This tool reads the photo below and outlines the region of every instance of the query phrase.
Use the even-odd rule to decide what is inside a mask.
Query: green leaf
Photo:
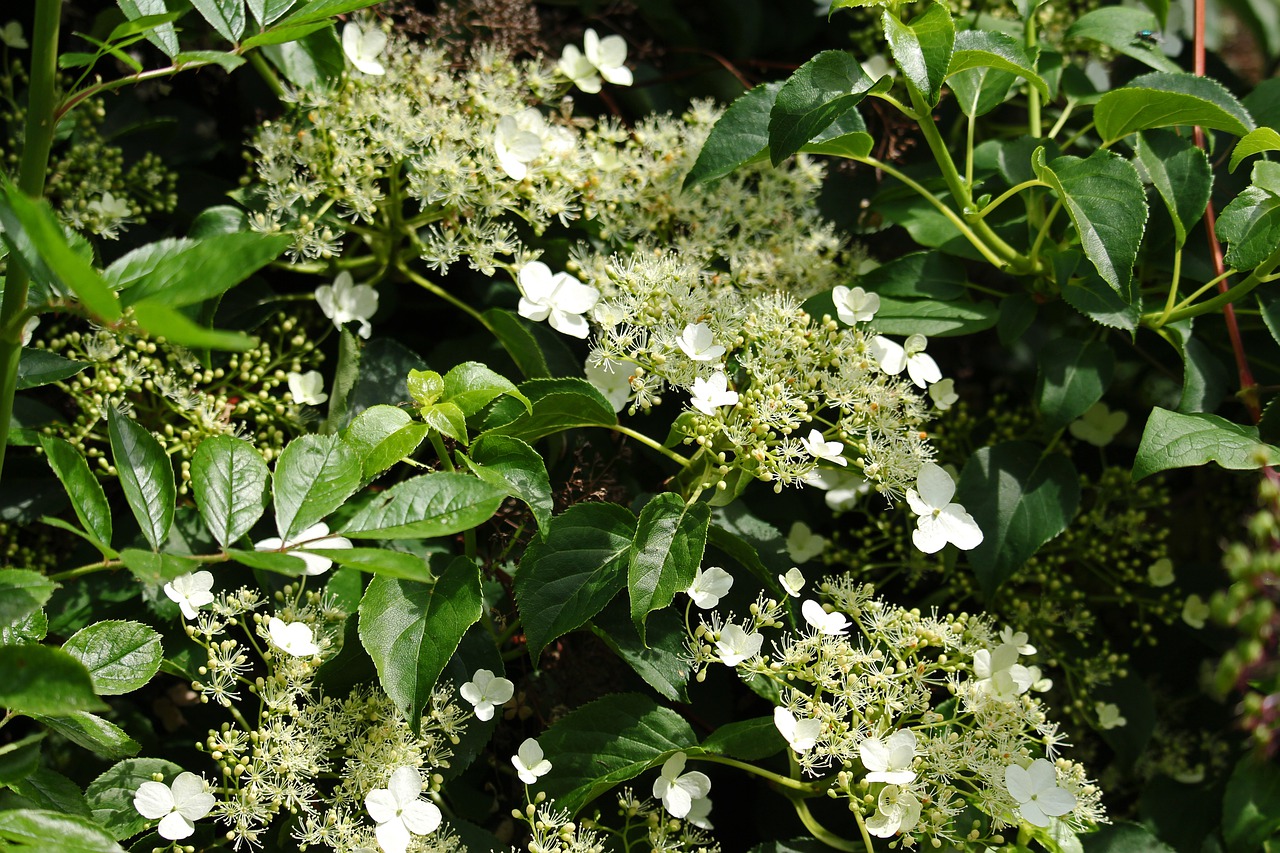
[[[786,748],[788,744],[776,727],[773,716],[767,716],[729,723],[719,727],[703,741],[702,748],[708,753],[723,755],[745,761],[755,762],[771,756]]]
[[[451,535],[473,528],[487,520],[495,513],[506,495],[505,489],[496,487],[477,478],[460,473],[438,472],[409,479],[379,494],[357,512],[346,525],[343,535],[353,538],[401,539],[410,538],[428,538]]]
[[[1224,259],[1228,265],[1240,270],[1249,270],[1267,260],[1280,245],[1280,197],[1254,186],[1246,188],[1221,211],[1216,223],[1217,237],[1229,245]]]
[[[338,359],[329,401],[328,412],[324,423],[319,431],[325,434],[335,433],[349,424],[352,418],[353,406],[353,394],[359,379],[361,365],[363,358],[363,350],[355,334],[349,328],[345,327],[339,331],[338,352]]]
[[[881,308],[876,313],[874,324],[880,334],[899,335],[922,334],[928,337],[942,337],[972,334],[993,327],[998,319],[998,306],[988,302],[975,303],[964,301],[943,302],[935,300],[902,300],[881,296]]]
[[[165,15],[169,11],[166,7],[165,0],[117,0],[117,4],[129,20],[136,20],[146,17]],[[172,22],[166,22],[155,27],[154,31],[147,34],[147,39],[157,46],[167,56],[172,57],[180,50],[175,28]]]
[[[509,380],[477,362],[464,362],[451,369],[443,378],[443,400],[455,405],[468,418],[478,413],[493,400],[502,395],[508,395],[522,402],[528,411],[532,412],[532,405],[528,398]]]
[[[954,48],[946,74],[947,77],[970,69],[981,68],[991,68],[1021,76],[1039,90],[1044,98],[1050,98],[1048,86],[1035,70],[1035,61],[1017,40],[1003,33],[984,30],[967,30],[955,34]]]
[[[513,312],[501,309],[488,309],[483,315],[489,327],[511,357],[520,371],[529,379],[540,378],[550,378],[551,374],[545,355],[526,323]]]
[[[52,717],[33,713],[33,718],[67,739],[107,760],[116,760],[136,754],[142,747],[117,725],[94,714],[83,711],[77,711]]]
[[[239,54],[228,52],[209,50],[182,51],[174,57],[175,64],[186,70],[199,68],[204,66],[215,65],[230,73],[244,64],[246,60]]]
[[[184,313],[165,304],[147,299],[133,305],[133,316],[138,325],[150,335],[164,338],[170,342],[192,349],[201,349],[235,351],[245,351],[257,345],[257,339],[243,333],[206,328],[192,320]]]
[[[1029,293],[1019,292],[1001,300],[997,325],[998,338],[1002,346],[1010,347],[1018,341],[1035,320],[1039,305]]]
[[[1133,477],[1135,481],[1168,469],[1203,465],[1213,461],[1224,468],[1236,470],[1254,469],[1280,463],[1280,450],[1259,440],[1257,427],[1235,424],[1215,415],[1203,413],[1182,414],[1154,406],[1146,425],[1134,463]]]
[[[1151,831],[1141,824],[1124,821],[1102,827],[1096,832],[1081,836],[1085,853],[1174,853],[1174,849],[1158,839]]]
[[[470,447],[470,456],[464,458],[472,472],[481,479],[501,488],[526,503],[533,515],[544,540],[552,520],[553,498],[549,477],[542,455],[525,442],[508,436],[490,435],[479,439]]]
[[[38,808],[81,817],[90,818],[91,813],[80,787],[66,776],[46,768],[39,768],[21,781],[10,785],[14,792],[33,804]],[[43,732],[35,737],[43,737]]]
[[[5,850],[44,853],[55,850],[59,853],[126,853],[104,829],[85,817],[62,814],[52,811],[20,809],[16,810],[0,811],[0,838],[7,842]]]
[[[39,768],[41,756],[41,744],[47,734],[41,730],[25,737],[5,743],[0,748],[0,787],[13,787],[18,783],[27,778]]]
[[[629,618],[629,606],[621,597],[617,597],[592,619],[591,631],[647,683],[663,696],[672,701],[688,701],[687,688],[690,675],[690,666],[685,645],[687,632],[683,619],[674,609],[665,609],[650,615],[646,628],[646,637],[642,639]]]
[[[95,691],[100,696],[125,694],[141,688],[156,674],[164,655],[160,635],[150,627],[137,622],[112,620],[94,623],[77,632],[63,644],[63,649],[81,662],[89,671]]]
[[[712,128],[693,166],[684,179],[683,187],[686,191],[698,184],[717,179],[730,173],[747,163],[761,158],[769,148],[770,116],[782,85],[778,83],[763,83],[736,98]],[[526,375],[533,376],[526,370]]]
[[[128,570],[142,583],[155,589],[180,576],[200,569],[203,564],[191,559],[169,554],[127,548],[120,552],[120,559]]]
[[[182,12],[168,12],[161,14],[146,15],[132,20],[127,20],[115,26],[110,32],[106,40],[107,44],[121,41],[132,36],[141,35],[161,24],[175,21],[182,17]]]
[[[841,114],[824,130],[810,141],[801,146],[800,152],[821,154],[858,160],[867,157],[874,147],[874,139],[867,131],[865,123],[855,108]],[[879,90],[882,86],[873,86],[869,92]]]
[[[329,25],[281,43],[265,44],[261,47],[262,52],[294,86],[306,89],[314,89],[331,85],[340,79],[345,70],[346,61],[333,26]],[[300,32],[289,25],[294,15],[282,22],[277,31],[287,29],[292,33]]]
[[[1273,195],[1280,196],[1280,163],[1268,161],[1256,161],[1253,166],[1251,173],[1251,183],[1258,188],[1262,189]]]
[[[1236,765],[1228,782],[1223,800],[1223,812],[1222,829],[1229,853],[1248,853],[1269,848],[1268,842],[1280,829],[1280,770],[1271,762],[1264,761],[1250,753],[1244,756]]]
[[[1232,173],[1244,159],[1255,154],[1271,151],[1280,151],[1280,132],[1270,127],[1258,127],[1247,134],[1236,145],[1232,153],[1229,169]]]
[[[380,682],[387,694],[406,715],[416,732],[420,723],[420,715],[440,674],[458,646],[466,630],[481,618],[483,611],[479,568],[466,557],[456,557],[432,585],[375,576],[367,588],[359,608],[359,633],[362,644],[376,665]]]
[[[377,548],[360,548],[342,549],[308,548],[308,552],[329,558],[339,565],[386,577],[421,582],[431,582],[432,576],[426,561],[420,556],[403,552]]]
[[[307,571],[307,565],[302,558],[293,554],[275,551],[242,550],[226,547],[225,552],[227,556],[241,565],[294,577],[303,576]]]
[[[394,406],[380,404],[363,410],[342,433],[343,440],[354,448],[361,461],[363,480],[370,480],[402,459],[411,455],[428,435],[430,428],[425,424],[413,422],[412,417],[402,409]]]
[[[156,758],[138,758],[122,760],[97,777],[87,786],[86,797],[94,819],[120,840],[141,833],[151,822],[139,814],[133,803],[137,790],[143,782],[153,781],[157,775],[170,783],[184,769],[173,762]]]
[[[509,397],[496,401],[487,419],[485,435],[507,435],[532,443],[543,437],[572,428],[615,425],[618,421],[613,406],[586,379],[570,378],[554,379],[533,379],[521,384],[520,390],[532,404],[532,413],[517,401]]]
[[[217,436],[201,441],[192,459],[191,475],[193,495],[205,525],[222,548],[229,547],[249,531],[262,515],[268,504],[269,469],[259,453],[247,442],[228,436]]]
[[[995,67],[988,66],[967,69],[957,73],[948,80],[956,99],[957,105],[966,116],[975,117],[984,115],[1004,103],[1017,78],[1012,74]]]
[[[145,299],[172,307],[181,307],[202,302],[220,295],[278,257],[289,244],[288,236],[245,231],[212,235],[201,239],[168,239],[143,246],[121,257],[103,272],[104,279],[112,289],[121,291],[120,298],[126,307]]]
[[[1113,152],[1100,149],[1085,159],[1069,156],[1056,158],[1046,166],[1043,149],[1038,149],[1033,156],[1033,164],[1038,178],[1052,187],[1067,210],[1079,235],[1084,252],[1103,279],[1118,293],[1123,295],[1128,292],[1138,248],[1142,238],[1148,213],[1145,191],[1133,165]]]
[[[1180,249],[1184,246],[1188,229],[1196,224],[1203,215],[1209,199],[1213,183],[1212,170],[1205,152],[1189,139],[1164,130],[1150,130],[1138,134],[1135,146],[1135,152],[1140,163],[1150,177],[1153,185],[1168,209],[1175,229],[1175,246]]]
[[[1102,43],[1125,55],[1160,71],[1179,73],[1182,69],[1158,48],[1135,37],[1139,31],[1161,29],[1156,16],[1144,10],[1126,7],[1104,7],[1080,16],[1064,33],[1064,40],[1088,39]]]
[[[280,22],[280,26],[290,26],[323,20],[367,8],[374,5],[379,0],[311,0]]]
[[[585,705],[562,718],[547,729],[537,740],[553,766],[552,771],[542,778],[542,790],[561,807],[575,813],[593,799],[618,784],[630,780],[675,752],[693,750],[698,741],[690,725],[675,712],[659,706],[650,698],[637,694],[613,694]]]
[[[108,412],[108,430],[114,461],[127,502],[147,540],[156,551],[167,541],[174,514],[176,491],[172,462],[157,439],[144,427],[113,409]]]
[[[272,481],[276,521],[280,537],[287,541],[293,540],[299,533],[323,519],[343,504],[361,486],[362,470],[361,462],[355,450],[338,436],[305,435],[289,443],[277,460]]]
[[[295,4],[297,0],[247,0],[247,5],[254,18],[260,25],[265,26],[271,24],[289,11]]]
[[[30,614],[40,609],[49,599],[53,592],[59,585],[36,572],[24,569],[0,568],[0,626],[12,626],[27,618]]]
[[[944,4],[932,2],[926,10],[907,25],[898,19],[896,10],[883,9],[881,17],[882,23],[891,54],[903,75],[930,106],[936,105],[940,97],[942,82],[947,73],[956,39],[955,27],[949,10]]]
[[[244,40],[241,45],[242,51],[272,45],[278,45],[299,40],[311,34],[329,27],[331,22],[325,21],[320,21],[307,24],[285,27],[278,26],[263,31]]]
[[[78,374],[87,367],[89,363],[72,360],[47,350],[25,347],[21,351],[15,390],[23,390],[42,386],[69,378]]]
[[[1140,313],[1132,285],[1125,295],[1118,293],[1090,267],[1084,277],[1072,277],[1061,285],[1061,293],[1066,302],[1086,317],[1104,326],[1126,330],[1131,332],[1136,329]]]
[[[83,528],[105,546],[109,546],[113,533],[111,509],[102,486],[89,467],[83,455],[69,442],[53,436],[41,436],[41,444],[48,462],[69,496],[74,511]]]
[[[1152,72],[1134,79],[1127,86],[1105,93],[1094,107],[1094,119],[1097,130],[1107,146],[1137,131],[1155,128],[1196,125],[1243,136],[1253,129],[1253,120],[1241,104],[1218,82],[1208,78],[1185,73]]]
[[[546,645],[558,637],[581,626],[601,611],[626,585],[626,570],[636,523],[634,516],[624,508],[608,503],[582,503],[573,506],[552,520],[545,541],[531,543],[526,550],[515,578],[514,589],[530,655],[535,665]]]
[[[465,446],[469,441],[465,416],[460,408],[450,402],[442,402],[420,408],[419,413],[426,425],[440,433],[457,441]]]
[[[1060,534],[1075,515],[1079,502],[1080,492],[1076,470],[1066,457],[1055,454],[1043,456],[1039,446],[1023,441],[1012,441],[978,450],[964,467],[955,498],[966,508],[983,531],[984,541],[967,554],[984,594],[988,598],[1026,562],[1040,547]]]
[[[1070,338],[1060,337],[1046,343],[1039,353],[1039,366],[1036,388],[1036,396],[1041,414],[1050,430],[1060,429],[1081,415],[1102,398],[1113,377],[1115,358],[1111,348],[1099,341],[1084,342]]]
[[[845,51],[824,51],[802,65],[780,89],[770,111],[768,130],[768,148],[771,161],[776,166],[822,132],[843,114],[851,110],[863,99],[874,83],[862,70],[860,63]]]
[[[0,671],[6,675],[0,682],[0,707],[21,713],[60,715],[78,711],[106,709],[94,692],[92,680],[88,671],[76,658],[60,649],[39,645],[24,646],[0,646]]]
[[[244,0],[191,0],[192,4],[204,19],[224,38],[235,43],[244,32],[246,20]]]
[[[627,586],[630,598],[632,619],[643,641],[645,637],[645,622],[649,613],[667,606],[673,601],[676,594],[688,588],[700,566],[705,547],[710,519],[710,507],[700,502],[687,507],[682,497],[671,493],[662,493],[650,500],[640,513],[627,571]]]

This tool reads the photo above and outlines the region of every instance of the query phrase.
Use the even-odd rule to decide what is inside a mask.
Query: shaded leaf
[[[1182,414],[1154,406],[1145,428],[1133,467],[1133,479],[1137,481],[1155,473],[1174,468],[1197,466],[1214,462],[1225,468],[1236,470],[1255,469],[1280,462],[1280,450],[1259,440],[1257,427],[1234,424],[1216,415],[1201,413]]]
[[[110,408],[107,419],[111,448],[120,483],[131,511],[137,520],[143,534],[154,550],[158,551],[167,540],[173,519],[176,496],[176,488],[172,463],[157,439],[144,426]]]

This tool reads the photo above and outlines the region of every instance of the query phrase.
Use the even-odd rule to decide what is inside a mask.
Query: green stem
[[[1195,291],[1189,296],[1179,302],[1174,306],[1174,310],[1176,310],[1190,306],[1197,299],[1206,292],[1218,286],[1220,282],[1239,274],[1238,270],[1230,268],[1203,285]]]
[[[1028,119],[1030,135],[1035,138],[1040,138],[1042,131],[1040,92],[1033,86],[1028,84]],[[1037,36],[1036,19],[1039,10],[1038,6],[1034,5],[1026,20],[1024,29],[1025,35],[1025,45],[1030,56],[1036,56],[1035,50],[1038,40]]]
[[[683,467],[687,468],[690,464],[689,460],[640,432],[631,429],[620,424],[615,424],[607,427],[609,429],[633,439],[665,456]]]
[[[1260,285],[1280,278],[1280,274],[1271,273],[1261,274],[1256,270],[1250,276],[1225,292],[1207,301],[1171,312],[1163,322],[1168,323],[1216,311],[1243,297]],[[1143,319],[1147,325],[1153,319],[1152,315],[1146,315]]]
[[[1033,261],[1039,258],[1041,249],[1051,226],[1062,206],[1061,200],[1057,199],[1045,218],[1041,225],[1036,238],[1030,251],[1030,256]]]
[[[248,60],[277,98],[281,98],[285,92],[284,87],[278,76],[259,51],[252,51],[246,54]]]
[[[1068,99],[1068,100],[1055,124],[1050,130],[1047,139],[1053,139],[1058,134],[1066,123],[1073,111],[1076,103],[1075,99]]]
[[[812,814],[803,800],[793,798],[791,801],[797,815],[807,830],[818,840],[830,847],[848,853],[855,853],[858,849],[856,845],[832,832],[820,824]],[[864,829],[864,841],[868,853],[872,853],[873,849],[870,843],[866,838]],[[858,823],[861,829],[861,818]]]
[[[860,810],[854,812],[855,817],[861,836],[864,846],[869,853],[873,850],[873,844],[866,826],[865,821]]]
[[[395,263],[396,268],[411,281],[458,308],[469,315],[491,333],[498,337],[496,332],[486,318],[476,309],[462,301],[428,279],[416,273],[401,259],[397,259]]]
[[[31,46],[31,70],[26,130],[18,176],[18,190],[33,198],[43,197],[49,158],[55,126],[55,90],[61,5],[60,0],[37,0]],[[7,439],[12,418],[18,366],[22,347],[22,316],[27,308],[29,277],[21,264],[11,262],[0,309],[0,471],[2,471]]]
[[[133,84],[169,77],[183,71],[207,66],[215,63],[201,61],[190,61],[140,72],[93,85],[74,93],[61,103],[54,114],[55,123],[83,101],[94,96]]]
[[[1030,179],[1010,188],[984,207],[983,209],[972,216],[971,219],[981,219],[985,217],[993,211],[1000,205],[1024,190],[1034,187],[1044,187],[1048,185],[1037,179]]]
[[[1178,246],[1174,255],[1174,263],[1169,290],[1164,311],[1161,315],[1157,325],[1162,326],[1168,322],[1168,318],[1175,310],[1180,279],[1182,256],[1182,247]]]
[[[690,760],[703,761],[731,766],[768,780],[780,786],[796,792],[802,797],[807,796],[815,796],[828,784],[821,780],[811,783],[807,783],[763,769],[752,764],[720,755],[704,754],[705,755],[689,756]]]

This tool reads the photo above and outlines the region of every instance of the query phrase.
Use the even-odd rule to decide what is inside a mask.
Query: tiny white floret
[[[442,823],[442,814],[438,806],[420,799],[422,781],[418,770],[411,766],[400,766],[391,773],[387,788],[372,789],[365,797],[366,810],[376,824],[375,837],[385,853],[406,853],[414,835],[429,835]]]
[[[916,734],[910,730],[900,730],[895,732],[886,739],[871,737],[864,739],[858,746],[859,755],[864,767],[869,771],[866,777],[866,782],[884,782],[897,785],[904,785],[914,780],[917,774],[911,769],[916,747]]]
[[[549,772],[552,768],[551,762],[545,759],[543,751],[535,738],[528,738],[523,741],[516,754],[510,758],[522,782],[526,784],[535,784],[539,778]]]
[[[187,838],[194,833],[194,822],[207,816],[215,804],[215,797],[206,791],[204,779],[196,774],[184,771],[177,776],[170,786],[154,781],[145,781],[136,789],[133,805],[138,813],[149,820],[160,820],[156,830],[161,837],[171,841]]]
[[[267,624],[270,643],[292,657],[310,657],[320,653],[320,647],[315,643],[312,628],[304,622],[287,623],[278,617],[271,617]]]
[[[913,533],[913,542],[922,552],[932,554],[940,550],[949,542],[962,550],[971,550],[983,542],[983,532],[962,505],[951,500],[955,492],[955,482],[944,468],[932,462],[922,464],[918,477],[916,489],[908,489],[906,497],[911,510],[918,515],[917,528]]]
[[[822,722],[817,719],[797,719],[791,711],[782,707],[774,707],[774,720],[775,726],[796,753],[802,754],[814,748],[822,730]]]
[[[588,335],[589,326],[584,314],[592,309],[599,298],[599,292],[565,272],[553,274],[547,265],[539,261],[532,261],[522,266],[517,280],[522,294],[518,307],[519,315],[535,322],[548,320],[552,328],[564,334],[584,340]]]
[[[738,625],[730,623],[720,631],[720,635],[716,642],[716,646],[722,662],[730,666],[735,666],[758,655],[762,646],[764,638],[761,634],[756,632],[748,633]]]
[[[839,320],[847,325],[871,320],[880,307],[880,297],[874,293],[869,293],[860,287],[849,288],[844,286],[836,286],[832,292],[832,298]]]
[[[470,682],[462,684],[459,690],[462,697],[473,706],[477,720],[487,721],[493,718],[496,707],[503,705],[514,696],[514,683],[504,677],[497,676],[490,670],[481,668],[475,672]]]
[[[214,597],[211,591],[213,583],[213,575],[207,571],[196,571],[176,578],[162,587],[166,596],[178,604],[185,619],[195,619],[199,608],[214,601]]]
[[[1020,816],[1028,823],[1038,827],[1049,827],[1052,818],[1067,814],[1076,806],[1076,797],[1068,791],[1058,786],[1054,765],[1046,759],[1036,759],[1027,769],[1015,764],[1007,767],[1005,771],[1005,785],[1010,795],[1019,805]]]
[[[809,625],[817,630],[820,634],[833,636],[843,634],[848,628],[850,623],[846,615],[838,611],[828,613],[819,602],[811,599],[803,601],[801,608],[802,616]]]
[[[778,575],[779,581],[786,593],[791,597],[799,597],[800,594],[806,582],[804,575],[798,567],[793,567],[784,575]]]
[[[702,609],[711,609],[717,606],[721,597],[727,594],[732,586],[734,580],[731,574],[719,567],[711,567],[704,571],[699,569],[692,584],[686,591],[695,605]]]
[[[842,442],[825,440],[821,432],[816,429],[811,429],[809,436],[801,439],[801,443],[807,453],[818,459],[825,460],[842,467],[847,466],[847,460],[841,455],[844,447]]]
[[[714,416],[720,407],[737,405],[739,398],[738,392],[728,390],[728,379],[722,371],[717,371],[708,379],[696,378],[693,383],[691,404],[695,409],[707,416]]]
[[[697,770],[682,774],[687,758],[685,753],[677,752],[665,761],[658,776],[653,785],[653,796],[661,800],[665,809],[675,818],[684,818],[690,813],[693,802],[708,797],[711,783],[709,777]]]
[[[344,25],[342,36],[342,47],[345,55],[356,69],[365,74],[372,76],[383,76],[387,70],[379,60],[384,51],[388,41],[386,33],[376,24],[372,24],[366,28],[354,22],[349,22]]]
[[[700,362],[707,362],[715,360],[724,355],[726,351],[725,347],[715,343],[714,337],[710,327],[703,323],[686,325],[682,333],[676,340],[677,345],[682,352],[692,360]]]
[[[293,539],[285,540],[280,537],[270,537],[254,543],[255,551],[277,551],[286,552],[297,549],[293,555],[302,559],[306,567],[305,571],[307,575],[312,576],[323,574],[332,566],[333,560],[320,554],[309,553],[308,549],[324,550],[329,549],[350,549],[354,546],[348,538],[337,535],[330,535],[329,528],[325,522],[318,522],[302,531]]]
[[[370,318],[377,312],[379,294],[371,285],[355,285],[351,273],[344,271],[337,275],[332,285],[320,285],[315,292],[315,298],[324,315],[333,322],[336,328],[341,329],[349,322],[357,322],[361,325],[357,334],[363,339],[369,339],[371,332]]]
[[[819,556],[825,551],[829,540],[814,532],[804,521],[794,521],[789,529],[786,545],[789,557],[796,563],[805,563]]]
[[[328,395],[324,390],[324,382],[322,374],[318,371],[313,370],[302,374],[290,371],[287,375],[287,384],[294,402],[300,405],[319,406],[328,400]]]

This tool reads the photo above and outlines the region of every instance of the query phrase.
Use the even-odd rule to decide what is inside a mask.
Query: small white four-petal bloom
[[[711,609],[717,606],[719,599],[728,593],[734,582],[732,575],[720,567],[711,567],[704,571],[699,569],[692,584],[686,591],[695,605],[702,609]]]
[[[620,35],[611,35],[601,39],[594,29],[587,29],[584,35],[584,49],[580,51],[575,45],[566,45],[556,67],[583,92],[596,93],[602,88],[601,78],[616,85],[629,86],[633,81],[632,73],[625,65],[627,46],[625,40]]]
[[[801,439],[801,443],[805,450],[813,457],[831,462],[842,467],[847,466],[847,460],[841,455],[844,447],[842,442],[825,440],[822,433],[816,429],[811,429],[809,436]]]
[[[373,76],[382,76],[387,71],[379,60],[385,49],[388,40],[385,32],[374,23],[365,28],[354,22],[349,22],[344,25],[342,36],[342,44],[343,52],[355,68],[365,74]]]
[[[682,333],[676,340],[677,345],[682,352],[691,359],[698,362],[708,362],[716,360],[726,353],[725,347],[715,343],[713,332],[705,323],[687,324]]]
[[[535,784],[538,778],[549,772],[552,768],[551,762],[545,759],[543,751],[535,738],[528,738],[523,741],[516,754],[511,759],[519,777],[524,784]]]
[[[848,325],[871,320],[880,307],[880,297],[874,293],[869,293],[860,287],[849,288],[844,286],[836,286],[831,295],[840,321]]]
[[[827,548],[828,540],[815,532],[804,521],[794,521],[790,527],[786,541],[788,556],[797,563],[804,563],[822,554]]]
[[[315,643],[312,628],[304,622],[287,623],[283,620],[274,616],[269,619],[267,627],[270,643],[292,657],[310,657],[320,653],[320,646]]]
[[[920,802],[915,795],[897,785],[888,784],[881,791],[877,800],[877,813],[866,821],[867,830],[871,835],[882,838],[889,838],[896,834],[909,832],[919,820],[922,810]]]
[[[419,798],[422,788],[422,781],[418,770],[411,766],[400,766],[391,773],[387,788],[372,789],[366,796],[365,803],[367,811],[376,824],[375,837],[385,853],[405,853],[414,835],[427,835],[436,830],[442,821],[442,813],[437,806]]]
[[[865,769],[869,771],[865,777],[867,782],[884,782],[896,785],[904,785],[914,780],[917,774],[911,767],[915,753],[916,741],[915,733],[910,730],[900,730],[895,732],[886,739],[871,737],[864,739],[858,746],[859,755]]]
[[[783,575],[778,575],[779,581],[787,595],[794,598],[799,596],[806,582],[804,575],[798,567],[792,567],[788,572]]]
[[[287,376],[287,384],[294,402],[300,405],[310,405],[317,406],[322,404],[328,400],[328,395],[324,390],[324,382],[322,374],[318,371],[313,370],[305,373],[289,372]]]
[[[482,721],[489,721],[494,715],[496,707],[504,705],[514,694],[514,683],[504,677],[496,676],[490,669],[477,669],[470,682],[462,684],[459,691],[463,698],[474,707],[476,718]]]
[[[844,633],[848,628],[850,623],[846,615],[838,611],[827,612],[823,606],[815,600],[810,599],[803,602],[801,608],[802,615],[806,622],[821,634],[834,636]]]
[[[882,336],[876,336],[871,343],[871,350],[882,371],[891,375],[896,375],[906,369],[909,377],[917,387],[924,388],[941,379],[941,372],[933,358],[924,352],[927,346],[927,337],[913,333],[902,345]]]
[[[586,338],[590,328],[584,315],[599,300],[599,292],[565,272],[553,274],[547,265],[539,261],[532,261],[522,266],[517,280],[522,294],[518,307],[519,315],[535,322],[547,320],[553,329],[576,338]]]
[[[709,777],[697,770],[682,774],[687,758],[684,752],[676,752],[665,761],[658,776],[653,785],[653,796],[661,800],[665,809],[675,818],[684,818],[689,814],[694,801],[706,798],[709,793],[711,783]]]
[[[818,738],[821,734],[822,724],[819,719],[797,719],[791,711],[782,707],[774,707],[774,720],[775,726],[796,753],[802,754],[814,748]]]
[[[637,366],[634,362],[628,361],[622,362],[606,359],[602,364],[586,363],[584,370],[587,379],[605,398],[613,407],[615,412],[621,412],[630,400],[632,393],[631,379]]]
[[[202,570],[180,576],[162,586],[166,596],[178,604],[184,618],[195,619],[199,608],[214,601],[214,597],[211,591],[213,583],[213,576],[210,572]]]
[[[1035,826],[1048,827],[1051,822],[1050,818],[1068,814],[1076,805],[1076,797],[1068,791],[1058,786],[1054,764],[1042,758],[1034,761],[1025,769],[1016,764],[1008,766],[1005,771],[1005,785],[1011,796],[1019,805],[1019,811],[1023,820]]]
[[[153,781],[145,781],[136,789],[133,805],[138,813],[149,820],[160,820],[156,830],[160,836],[171,841],[187,838],[194,833],[194,822],[207,816],[215,804],[215,797],[206,791],[204,780],[196,774],[184,771],[177,776],[171,785]]]
[[[906,497],[911,510],[918,515],[917,528],[913,533],[913,543],[923,552],[932,554],[940,550],[949,542],[962,550],[974,549],[983,541],[983,532],[962,505],[951,500],[955,492],[955,482],[945,469],[931,461],[921,466],[917,481],[917,489],[908,489]]]
[[[738,392],[728,390],[728,379],[722,371],[717,371],[708,379],[696,378],[693,383],[691,404],[695,409],[707,416],[714,416],[720,407],[737,405],[739,398]]]
[[[716,646],[722,662],[730,666],[735,666],[758,655],[763,643],[763,635],[757,632],[748,633],[741,626],[731,623],[724,626],[716,642]]]
[[[540,112],[535,108],[530,107],[513,115],[503,116],[499,119],[493,137],[494,150],[500,166],[509,177],[517,181],[522,180],[528,175],[528,164],[533,163],[542,153],[545,123]]]
[[[359,322],[358,336],[367,340],[371,333],[370,319],[377,311],[379,297],[377,291],[369,285],[355,285],[351,273],[344,271],[337,275],[332,285],[320,285],[315,292],[315,298],[322,311],[334,324],[336,328],[341,329],[349,322]]]

